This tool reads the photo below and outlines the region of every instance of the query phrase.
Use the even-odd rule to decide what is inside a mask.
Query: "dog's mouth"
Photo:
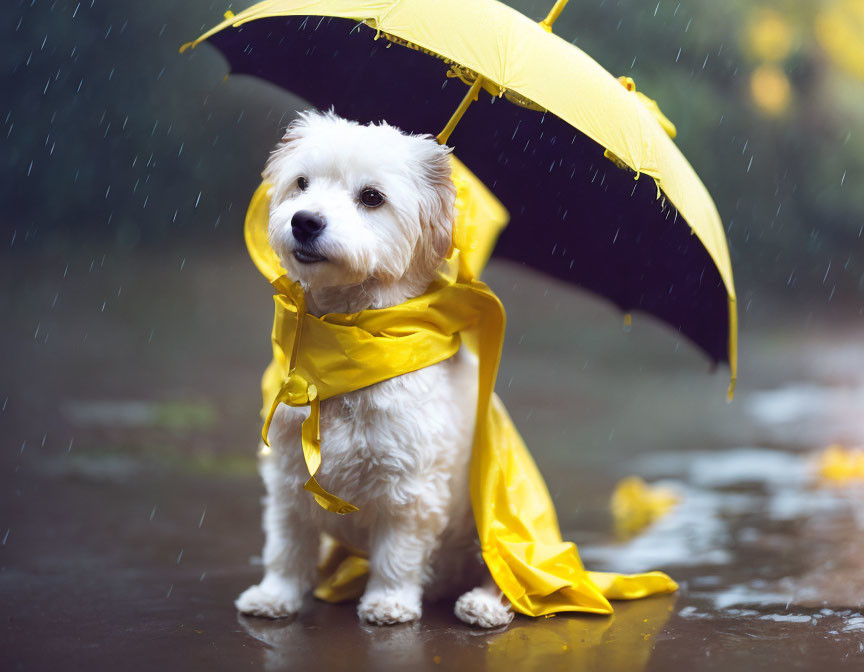
[[[301,248],[299,248],[294,250],[292,254],[297,261],[303,264],[312,264],[327,261],[327,258],[315,252]]]

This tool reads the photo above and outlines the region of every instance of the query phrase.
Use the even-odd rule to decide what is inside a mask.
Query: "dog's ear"
[[[262,172],[263,179],[274,183],[279,173],[278,167],[291,153],[302,134],[301,127],[303,120],[299,119],[289,124],[280,140],[271,152],[269,157]]]
[[[294,144],[300,139],[300,135],[292,122],[292,125],[285,129],[285,132],[278,144],[274,147],[264,166],[264,170],[260,172],[262,177],[269,182],[274,182],[279,173],[279,164],[286,160],[294,148]]]
[[[421,224],[423,228],[421,240],[422,250],[429,264],[434,267],[447,255],[451,247],[453,223],[455,215],[455,203],[456,189],[451,177],[452,169],[449,156],[451,148],[440,145],[430,136],[423,139],[425,146],[421,164],[422,178],[426,187],[420,201],[420,210]]]

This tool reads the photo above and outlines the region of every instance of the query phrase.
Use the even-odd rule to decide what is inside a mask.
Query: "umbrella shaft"
[[[451,134],[469,106],[473,101],[477,100],[483,81],[483,77],[478,74],[475,80],[444,128],[437,136],[437,140],[441,145],[446,144]]]

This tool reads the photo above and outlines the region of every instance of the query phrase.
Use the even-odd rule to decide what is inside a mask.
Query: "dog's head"
[[[441,146],[430,136],[408,135],[385,123],[365,126],[329,114],[305,113],[290,125],[268,162],[262,176],[275,186],[271,195],[269,239],[290,277],[312,288],[349,286],[373,279],[384,283],[397,281],[410,273],[430,275],[450,248],[455,196],[447,148]]]

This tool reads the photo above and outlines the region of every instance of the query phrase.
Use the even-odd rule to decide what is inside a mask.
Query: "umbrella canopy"
[[[452,110],[459,109],[443,131],[468,167],[493,190],[511,214],[512,222],[502,234],[494,253],[596,292],[625,310],[641,310],[664,320],[703,349],[714,362],[729,362],[733,386],[736,375],[737,320],[732,272],[722,224],[707,190],[660,123],[667,120],[630,86],[624,86],[581,50],[551,33],[551,24],[567,0],[560,0],[541,25],[495,0],[269,0],[233,15],[186,47],[208,40],[224,54],[234,72],[254,75],[292,91],[320,109],[333,106],[340,115],[363,122],[385,120],[407,131],[428,133],[444,126]],[[481,88],[494,95],[483,95],[462,118],[461,114]],[[472,84],[468,97],[463,82]]]

